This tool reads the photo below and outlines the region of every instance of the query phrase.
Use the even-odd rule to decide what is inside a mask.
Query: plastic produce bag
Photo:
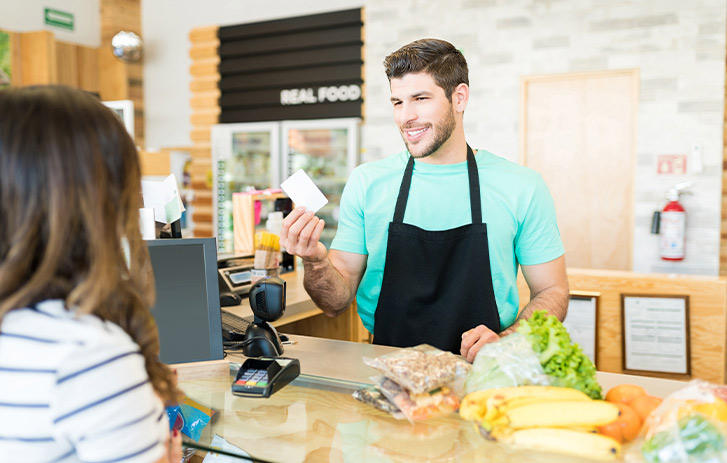
[[[531,347],[527,340],[519,333],[514,333],[496,342],[484,345],[477,354],[473,363],[472,368],[466,379],[465,384],[466,393],[495,388],[519,386],[524,385],[550,385],[549,377],[545,374],[537,355]]]
[[[402,349],[373,359],[369,358],[363,358],[364,363],[378,370],[385,376],[414,394],[421,394],[445,386],[446,386],[460,393],[465,378],[472,367],[466,360],[449,352],[443,351],[429,345],[423,344],[418,346]]]
[[[398,408],[409,421],[421,420],[433,417],[440,414],[449,413],[456,411],[460,403],[459,397],[451,390],[447,386],[442,386],[433,390],[417,394],[411,393],[392,380],[383,376],[380,376],[373,379],[384,396]]]
[[[685,387],[667,397],[657,409],[652,412],[645,422],[643,432],[643,440],[638,442],[631,448],[626,458],[627,462],[670,463],[727,463],[727,402],[721,398],[727,391],[724,386],[718,386],[699,380],[693,380]]]
[[[407,417],[384,395],[383,395],[379,388],[375,386],[369,386],[364,388],[354,391],[352,395],[357,400],[366,404],[370,405],[379,410],[388,413],[396,419],[404,419]]]

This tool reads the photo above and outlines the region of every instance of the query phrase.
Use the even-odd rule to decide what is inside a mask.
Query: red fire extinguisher
[[[660,243],[660,255],[662,260],[673,261],[680,261],[684,259],[685,255],[686,221],[686,213],[684,208],[679,201],[681,195],[685,189],[691,186],[691,182],[685,182],[676,185],[669,189],[666,195],[668,202],[660,213],[659,230],[661,236]]]

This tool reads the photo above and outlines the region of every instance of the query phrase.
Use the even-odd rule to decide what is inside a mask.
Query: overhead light
[[[120,31],[112,38],[111,45],[114,56],[126,62],[137,62],[142,58],[143,45],[143,41],[138,35],[133,32],[127,31]]]

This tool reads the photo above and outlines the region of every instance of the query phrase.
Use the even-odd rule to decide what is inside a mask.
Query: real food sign
[[[280,94],[280,101],[281,105],[288,105],[311,104],[330,102],[361,100],[361,87],[358,85],[343,85],[341,86],[323,86],[315,88],[291,89],[282,90]]]
[[[362,9],[355,9],[328,13],[263,22],[221,27],[219,31],[220,114],[219,123],[350,117],[362,117],[362,45]]]

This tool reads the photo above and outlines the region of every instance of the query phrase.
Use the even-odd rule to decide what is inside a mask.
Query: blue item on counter
[[[211,409],[202,405],[187,397],[179,405],[180,412],[179,415],[183,420],[183,424],[181,428],[181,432],[196,442],[200,438],[202,431],[206,426],[215,412]]]

